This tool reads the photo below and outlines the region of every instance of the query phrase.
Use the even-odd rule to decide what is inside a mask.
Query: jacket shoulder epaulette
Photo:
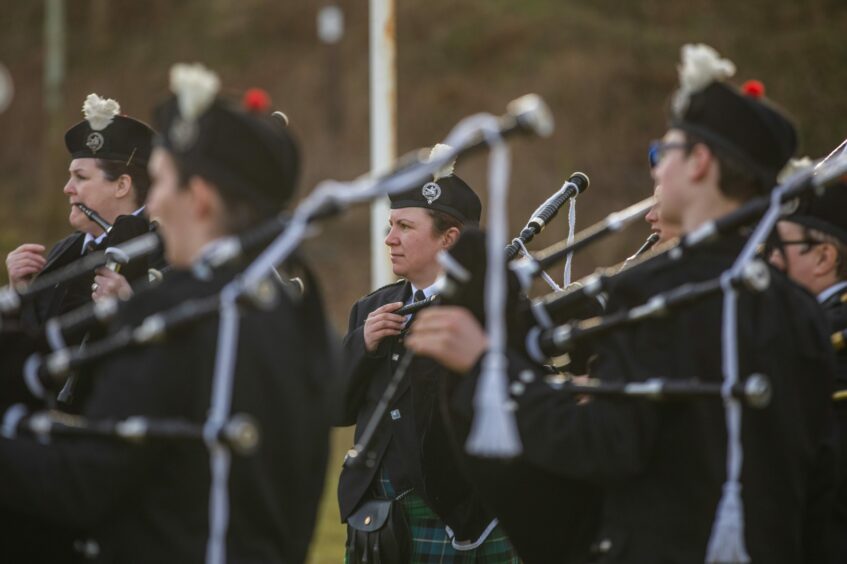
[[[383,286],[373,291],[364,297],[369,297],[379,292],[392,287],[399,285],[405,284],[406,280],[402,278],[394,282]]]

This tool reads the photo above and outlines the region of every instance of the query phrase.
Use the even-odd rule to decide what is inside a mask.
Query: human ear
[[[132,180],[130,176],[126,174],[122,174],[116,181],[115,197],[120,199],[124,198],[131,194],[132,188]]]
[[[442,244],[443,248],[448,249],[452,247],[456,242],[461,234],[461,231],[455,227],[451,227],[442,234]]]

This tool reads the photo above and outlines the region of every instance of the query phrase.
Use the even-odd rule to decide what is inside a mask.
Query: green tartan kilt
[[[411,564],[521,564],[518,557],[505,533],[499,525],[493,529],[485,541],[475,549],[463,551],[456,550],[447,534],[444,523],[426,504],[422,498],[411,491],[402,496],[399,501],[409,524],[411,536]],[[381,476],[376,490],[381,497],[395,498],[396,494],[389,481]],[[349,563],[345,554],[345,564]]]

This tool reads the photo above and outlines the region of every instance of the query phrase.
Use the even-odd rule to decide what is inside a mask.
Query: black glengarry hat
[[[682,52],[682,64],[679,69],[680,85],[672,100],[670,126],[694,134],[747,169],[757,177],[764,192],[775,186],[778,174],[795,152],[797,147],[797,134],[794,126],[784,114],[764,98],[764,86],[759,81],[749,81],[740,89],[722,81],[735,73],[735,66],[731,61],[721,58],[710,46],[702,45],[684,45]]]
[[[821,195],[810,193],[800,199],[796,210],[784,218],[785,220],[832,235],[847,245],[847,182],[838,182],[828,186]]]
[[[219,83],[217,76],[200,65],[180,65],[173,66],[171,73],[171,88],[175,95],[157,108],[155,121],[161,132],[158,142],[174,156],[184,176],[199,175],[214,183],[221,191],[247,203],[268,216],[278,213],[289,201],[294,192],[299,173],[299,156],[296,143],[282,121],[266,116],[270,103],[265,93],[253,89],[245,99],[245,110],[218,97]]]
[[[391,209],[400,209],[414,207],[441,211],[457,219],[464,225],[476,225],[480,222],[482,204],[478,196],[464,181],[453,173],[454,161],[433,175],[433,180],[422,185],[406,191],[389,195],[391,203]],[[446,145],[438,144],[433,147],[430,156],[430,161],[452,148]]]
[[[150,157],[154,132],[149,126],[142,122],[120,114],[120,105],[115,100],[102,98],[93,92],[86,97],[82,109],[85,119],[68,130],[65,135],[65,144],[72,158],[93,158],[124,162],[128,165],[134,163],[145,167]]]

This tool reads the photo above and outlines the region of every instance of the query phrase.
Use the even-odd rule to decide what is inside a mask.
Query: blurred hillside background
[[[577,169],[591,176],[591,188],[578,200],[577,229],[650,194],[653,186],[646,163],[647,143],[664,133],[666,101],[675,85],[679,46],[687,42],[706,42],[737,64],[736,85],[752,77],[764,81],[768,95],[793,114],[801,134],[801,154],[822,157],[847,135],[847,3],[843,0],[693,0],[666,3],[658,0],[396,0],[398,99],[398,154],[440,141],[460,118],[478,111],[501,114],[509,100],[530,91],[542,95],[554,112],[557,130],[551,139],[514,142],[510,204],[511,232],[516,233],[532,210]],[[270,91],[274,107],[286,112],[301,143],[304,164],[301,197],[324,178],[350,179],[368,171],[368,9],[365,0],[66,0],[66,74],[54,113],[45,110],[45,2],[0,0],[0,59],[15,80],[16,97],[0,119],[0,252],[3,256],[23,242],[50,244],[67,233],[68,200],[62,193],[68,162],[61,135],[81,118],[82,99],[90,92],[117,99],[126,114],[148,120],[153,106],[167,94],[167,70],[175,61],[202,62],[220,73],[225,90],[237,98],[249,87],[260,86]],[[320,275],[333,323],[343,333],[350,304],[369,291],[369,212],[362,206],[327,224],[305,247]],[[335,435],[336,450],[329,472],[323,515],[311,562],[341,562],[343,538],[333,494],[341,455],[351,439],[348,429]],[[618,262],[638,248],[648,231],[641,225],[576,257],[573,274],[579,278],[599,266]],[[331,2],[342,7],[346,33],[335,48],[319,42],[315,28],[318,10]],[[457,173],[484,192],[485,157],[475,156],[457,164]],[[538,249],[566,236],[565,217],[561,217],[532,246]]]

